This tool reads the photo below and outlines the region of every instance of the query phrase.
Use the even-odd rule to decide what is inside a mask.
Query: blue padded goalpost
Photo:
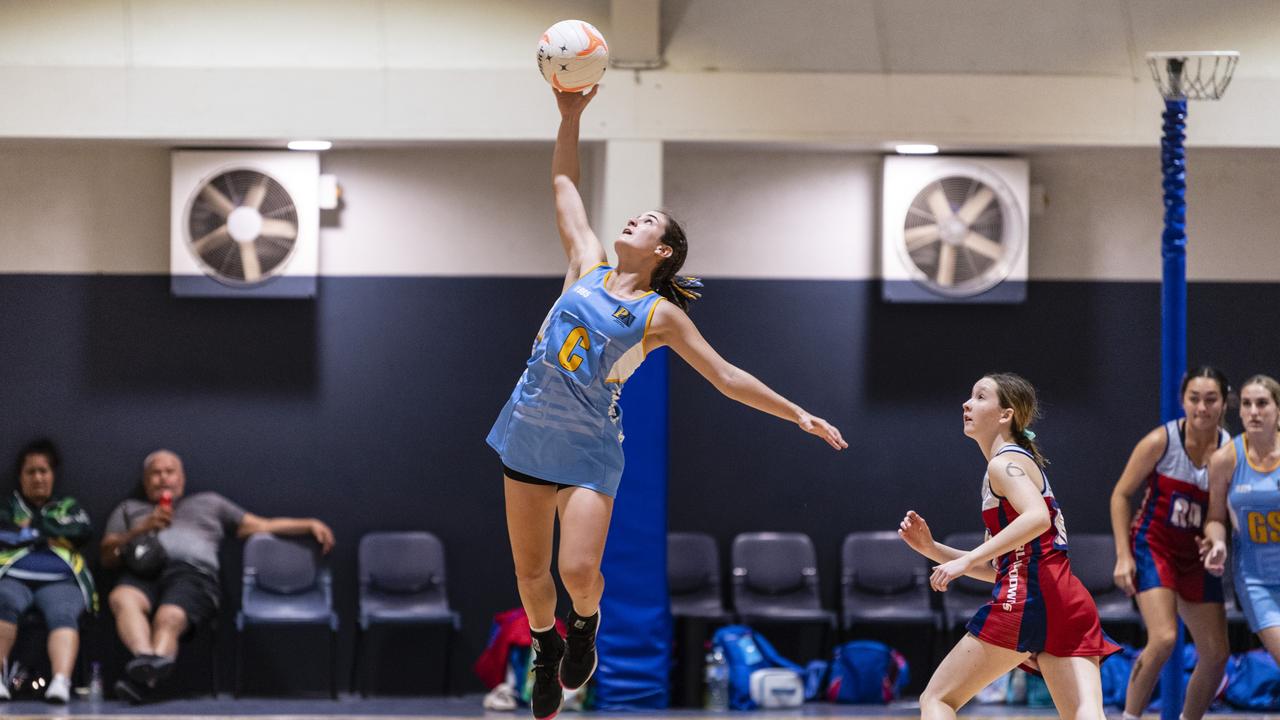
[[[1240,55],[1232,51],[1207,52],[1163,52],[1146,54],[1149,68],[1165,103],[1161,149],[1164,226],[1162,237],[1162,338],[1161,417],[1164,423],[1182,415],[1180,391],[1181,376],[1186,372],[1186,159],[1184,146],[1188,100],[1218,100],[1226,90]],[[1161,715],[1163,720],[1178,720],[1183,707],[1184,679],[1183,655],[1184,629],[1179,620],[1174,651],[1163,669],[1161,680]]]

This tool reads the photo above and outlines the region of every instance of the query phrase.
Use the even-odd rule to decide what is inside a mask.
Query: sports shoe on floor
[[[47,702],[57,704],[65,704],[69,702],[70,696],[70,681],[68,677],[64,675],[55,675],[51,680],[45,692],[44,697]]]
[[[598,664],[598,657],[596,649],[596,640],[600,619],[600,613],[598,609],[596,613],[588,617],[581,617],[571,609],[568,620],[568,630],[565,640],[566,650],[560,664],[559,672],[561,685],[566,689],[575,690],[582,687],[593,676]]]
[[[559,676],[559,665],[565,651],[565,642],[554,627],[548,631],[532,633],[532,649],[534,653],[533,670],[534,680],[530,697],[531,709],[535,720],[551,720],[559,713],[563,705],[563,692]]]

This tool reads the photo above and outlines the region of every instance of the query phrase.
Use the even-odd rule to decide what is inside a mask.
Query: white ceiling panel
[[[568,19],[580,19],[592,23],[609,39],[615,31],[610,25],[609,0],[527,0],[518,4],[505,0],[469,0],[425,3],[420,0],[386,0],[383,6],[388,65],[392,67],[456,67],[472,69],[479,67],[526,67],[536,74],[536,50],[540,34],[557,21]]]
[[[881,71],[882,61],[877,39],[874,4],[871,0],[791,0],[784,2],[769,0],[664,0],[662,18],[666,60],[670,69],[688,71],[722,70],[727,71],[779,71],[867,73]]]
[[[0,65],[29,66],[91,66],[98,65],[123,66],[128,59],[125,39],[126,13],[122,3],[93,0],[66,0],[62,2],[33,2],[29,0],[0,0]]]
[[[1233,50],[1241,52],[1241,59],[1236,71],[1239,77],[1280,77],[1280,3],[1273,0],[1216,0],[1210,3],[1199,0],[1128,0],[1134,24],[1134,44],[1140,55],[1148,51]]]
[[[139,65],[165,67],[275,67],[279,68],[322,67],[366,68],[381,65],[378,3],[371,0],[338,1],[332,0],[223,0],[216,4],[191,3],[168,0],[134,0],[129,3],[133,62]]]
[[[1057,2],[1028,2],[1021,0],[965,0],[961,2],[939,2],[935,0],[893,0],[880,3],[878,12],[883,16],[883,36],[889,73],[955,73],[1120,76],[1132,74],[1126,39],[1126,20],[1121,4],[1112,0],[1061,0]]]

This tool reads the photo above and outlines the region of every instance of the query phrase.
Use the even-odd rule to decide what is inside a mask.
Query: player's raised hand
[[[588,93],[574,92],[563,92],[553,89],[557,104],[562,117],[578,117],[599,91],[600,87],[597,83]]]

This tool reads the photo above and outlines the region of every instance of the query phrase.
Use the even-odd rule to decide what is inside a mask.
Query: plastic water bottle
[[[102,703],[104,696],[103,680],[101,670],[101,663],[94,661],[91,665],[91,674],[88,689],[88,699],[91,704],[98,704]]]
[[[729,668],[723,651],[717,647],[712,650],[706,657],[705,675],[706,683],[706,696],[705,707],[708,711],[717,712],[727,711],[729,707]]]

